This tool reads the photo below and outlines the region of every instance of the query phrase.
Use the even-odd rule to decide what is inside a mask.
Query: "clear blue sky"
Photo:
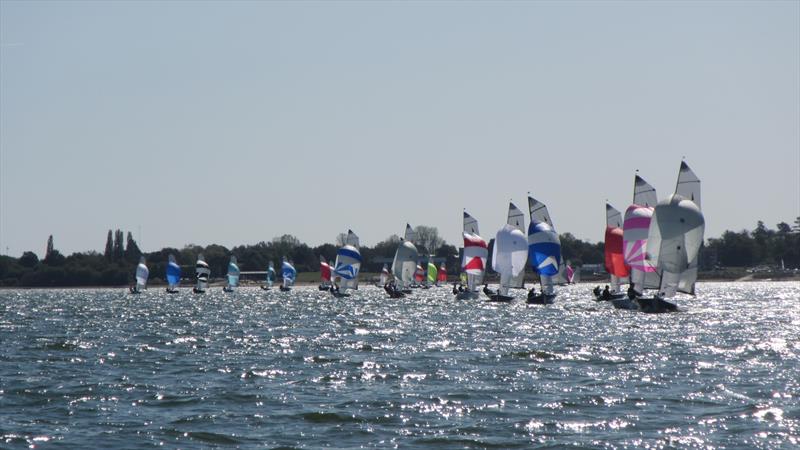
[[[657,188],[660,199],[672,192],[683,155],[702,181],[707,239],[727,230],[753,229],[758,219],[770,226],[800,216],[800,2],[379,2],[20,2],[1,0],[0,5],[0,250],[17,256],[27,249],[42,254],[49,233],[62,252],[102,250],[108,228],[141,231],[145,251],[191,243],[250,244],[289,232],[311,245],[332,241],[351,227],[369,246],[404,229],[405,223],[435,225],[448,242],[459,243],[463,207],[479,220],[483,236],[491,237],[505,220],[509,198],[525,209],[527,192],[547,204],[558,231],[596,242],[603,238],[606,198],[621,211],[630,203],[635,168]]]

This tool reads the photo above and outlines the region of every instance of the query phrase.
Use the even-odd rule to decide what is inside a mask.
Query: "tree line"
[[[231,256],[236,256],[241,271],[264,271],[272,261],[278,270],[282,256],[293,262],[298,272],[318,272],[320,256],[333,263],[338,248],[344,241],[345,234],[337,236],[335,244],[328,243],[311,247],[288,234],[252,245],[240,245],[230,249],[216,244],[205,246],[190,244],[180,249],[167,247],[154,252],[142,253],[130,232],[118,230],[108,230],[104,252],[77,252],[65,257],[55,248],[52,235],[48,237],[45,256],[41,261],[33,251],[25,251],[21,257],[0,256],[0,285],[17,287],[123,286],[132,282],[134,271],[140,256],[144,256],[150,271],[151,282],[157,283],[163,280],[169,255],[174,255],[181,266],[185,277],[193,278],[196,257],[202,253],[215,278],[224,276]],[[800,217],[793,228],[782,221],[774,231],[759,220],[754,230],[726,231],[720,238],[710,238],[701,250],[701,270],[709,271],[721,267],[751,267],[759,265],[800,267]],[[435,227],[418,226],[416,242],[420,255],[432,255],[444,259],[449,274],[460,272],[459,249],[443,240]],[[583,241],[568,233],[560,234],[563,258],[576,267],[586,264],[602,264],[604,260],[604,246],[602,242],[594,243]],[[363,260],[361,272],[380,272],[384,263],[390,264],[400,239],[397,235],[392,235],[372,246],[360,245]]]

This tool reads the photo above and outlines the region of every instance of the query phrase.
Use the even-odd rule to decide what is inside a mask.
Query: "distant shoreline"
[[[726,278],[707,278],[699,279],[698,283],[755,282],[800,282],[800,274],[792,274],[787,276],[773,277],[757,277],[750,275],[738,279]],[[22,290],[85,289],[126,289],[131,285],[103,286],[98,284],[93,286],[30,286],[26,287],[12,286],[0,286],[0,291],[13,290]],[[577,284],[583,284],[587,285],[608,283],[608,279],[603,278],[581,280]],[[305,287],[318,286],[320,282],[303,281],[294,283],[294,287]],[[263,285],[263,283],[248,283],[240,284],[239,288],[255,288]],[[148,290],[158,290],[166,288],[166,284],[162,283],[149,285]],[[216,282],[209,285],[208,290],[219,289],[225,286],[224,282]],[[364,281],[359,284],[362,286],[375,286],[378,281]],[[192,289],[194,285],[178,285],[178,289]],[[526,285],[532,286],[537,285],[534,281],[526,281]],[[453,280],[446,283],[449,287],[458,281]],[[489,284],[497,284],[497,280],[489,280]],[[275,283],[272,288],[277,289],[280,283]]]

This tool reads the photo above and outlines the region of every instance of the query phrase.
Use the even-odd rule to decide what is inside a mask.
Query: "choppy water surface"
[[[286,294],[246,288],[232,295],[221,292],[169,295],[156,288],[136,297],[121,290],[0,291],[0,447],[200,447],[217,446],[306,448],[398,447],[402,448],[665,447],[788,448],[800,446],[800,283],[705,283],[698,286],[698,298],[677,300],[684,312],[661,316],[614,310],[611,305],[590,300],[590,284],[562,288],[556,305],[527,307],[521,300],[509,305],[455,301],[445,288],[417,291],[410,299],[388,299],[378,288],[366,287],[348,299],[335,299],[310,287]]]

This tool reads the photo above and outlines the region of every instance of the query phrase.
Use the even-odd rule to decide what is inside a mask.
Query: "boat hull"
[[[636,301],[638,304],[640,311],[648,313],[659,313],[676,312],[678,309],[677,305],[656,297],[650,298],[637,298]]]
[[[553,304],[556,296],[555,294],[538,294],[540,295],[528,296],[527,301],[528,304]]]
[[[467,290],[467,291],[458,292],[455,296],[456,299],[461,300],[474,300],[479,298],[479,293],[475,291],[471,291]]]
[[[639,306],[637,302],[625,296],[625,297],[617,299],[610,300],[615,309],[635,310],[639,310]]]

